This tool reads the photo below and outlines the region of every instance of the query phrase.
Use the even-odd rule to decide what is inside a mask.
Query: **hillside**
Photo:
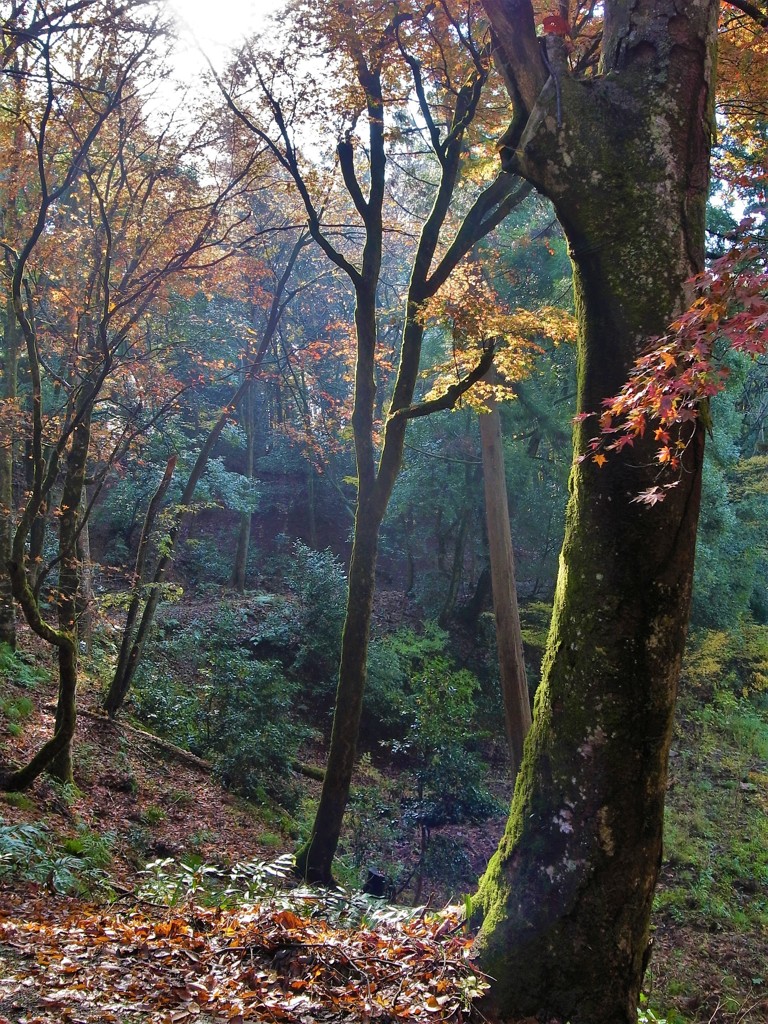
[[[400,910],[382,912],[387,921],[370,932],[376,904],[343,892],[330,897],[295,889],[285,861],[307,827],[318,785],[307,773],[323,759],[316,737],[304,745],[291,782],[301,794],[290,811],[271,800],[251,801],[223,789],[204,760],[150,733],[137,721],[108,722],[98,710],[94,662],[82,690],[77,739],[76,788],[41,780],[26,794],[5,794],[0,805],[0,919],[4,981],[0,985],[0,1020],[21,1024],[73,1021],[304,1020],[466,1020],[472,973],[464,958],[470,943],[454,911],[432,917],[448,898],[459,903],[496,844],[504,817],[435,828],[440,850],[461,851],[465,875],[448,861],[421,880],[421,892],[431,909],[413,916],[402,904],[413,902],[413,883],[399,895]],[[652,1012],[672,1023],[755,1024],[768,1018],[768,731],[765,713],[727,691],[703,692],[697,682],[706,663],[691,658],[671,761],[666,850],[655,918],[654,949],[646,982]],[[53,685],[31,674],[15,681],[4,673],[1,696],[4,751],[18,761],[45,738],[52,726]],[[383,852],[386,836],[367,833],[352,813],[341,864],[348,884],[356,887]],[[393,767],[375,767],[366,759],[360,777],[402,793],[409,782]],[[413,859],[418,833],[412,830],[410,846],[391,834],[389,856]],[[506,784],[497,764],[490,787],[500,796]],[[359,996],[362,977],[371,997]]]

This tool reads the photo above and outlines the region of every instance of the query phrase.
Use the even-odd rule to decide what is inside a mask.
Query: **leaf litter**
[[[208,909],[188,900],[182,908],[102,906],[28,887],[23,892],[0,891],[0,1023],[37,1024],[126,1021],[129,1017],[155,1024],[182,1024],[192,1020],[221,1022],[270,1021],[279,1024],[309,1024],[313,1022],[468,1022],[471,1018],[471,1002],[489,986],[468,960],[472,939],[462,932],[462,911],[454,907],[442,912],[347,929],[267,903],[246,905],[236,909]]]

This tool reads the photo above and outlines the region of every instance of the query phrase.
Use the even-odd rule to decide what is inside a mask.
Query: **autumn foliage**
[[[192,903],[176,909],[147,908],[126,913],[45,894],[4,892],[0,898],[0,938],[13,955],[23,957],[24,968],[11,971],[0,988],[1,993],[33,995],[41,1011],[33,1018],[40,1024],[76,1017],[86,1021],[118,1022],[138,1009],[153,1024],[182,1024],[204,1014],[235,1022],[270,1020],[276,1024],[300,1024],[312,1020],[357,1021],[466,1022],[470,1001],[488,987],[468,961],[471,939],[461,932],[460,914],[455,909],[361,928],[335,927],[311,911],[316,900],[308,896],[301,914],[279,902],[243,906],[233,910],[209,909]]]
[[[632,500],[652,505],[662,501],[666,490],[677,485],[682,467],[681,457],[697,424],[706,428],[709,424],[709,401],[723,389],[729,374],[728,360],[735,354],[757,359],[768,351],[768,277],[762,247],[750,240],[735,246],[690,283],[696,297],[688,309],[671,324],[667,334],[654,342],[636,362],[627,383],[617,396],[606,399],[599,418],[600,434],[592,438],[578,461],[590,459],[602,468],[612,454],[635,446],[636,441],[652,433],[655,459],[659,467],[659,484],[647,489]],[[575,418],[580,422],[592,419],[597,413],[585,413]],[[755,223],[750,219],[741,226],[745,232]]]

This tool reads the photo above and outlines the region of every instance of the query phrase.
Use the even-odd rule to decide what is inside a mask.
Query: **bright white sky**
[[[196,51],[198,45],[202,47],[215,64],[220,64],[220,59],[226,51],[251,34],[261,29],[267,16],[276,9],[284,5],[285,0],[165,0],[179,24],[179,63],[184,66],[199,67],[202,62]]]

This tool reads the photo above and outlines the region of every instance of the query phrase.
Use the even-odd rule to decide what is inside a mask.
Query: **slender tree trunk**
[[[371,617],[374,597],[377,551],[381,514],[370,502],[360,502],[356,514],[353,548],[349,573],[347,609],[343,631],[338,685],[329,754],[312,836],[296,855],[296,870],[301,876],[313,881],[332,882],[332,862],[337,846],[350,789],[355,760],[365,683]]]
[[[176,542],[185,517],[181,514],[178,521],[169,529],[162,553],[157,560],[138,628],[132,633],[136,615],[135,613],[126,624],[118,663],[103,705],[110,717],[114,717],[122,705],[128,693],[146,641],[152,626],[161,595],[162,584],[167,570],[172,561]],[[192,504],[197,486],[207,464],[214,447],[231,415],[232,410],[252,382],[248,378],[239,388],[232,401],[221,414],[202,446],[183,491],[180,502],[183,509]],[[142,541],[149,539],[142,536]]]
[[[0,197],[0,232],[5,239],[15,246],[19,229],[21,174],[21,159],[25,143],[25,129],[21,113],[24,108],[24,77],[22,71],[26,64],[24,53],[15,53],[7,70],[15,72],[9,83],[10,87],[4,97],[7,115],[11,115],[13,123],[13,141],[5,156],[3,193]],[[16,615],[9,563],[12,557],[15,516],[13,487],[14,465],[14,446],[13,431],[9,430],[0,441],[0,641],[16,648]],[[18,360],[23,338],[12,297],[12,280],[14,268],[10,253],[6,253],[4,270],[5,284],[8,290],[5,302],[5,316],[0,363],[0,400],[6,401],[11,409],[16,404],[18,397]]]
[[[175,456],[168,460],[163,476],[149,503],[142,528],[134,571],[133,591],[126,618],[121,645],[109,694],[104,705],[111,718],[124,700],[130,683],[129,668],[129,660],[135,639],[134,630],[142,602],[144,588],[146,584],[145,575],[146,558],[152,533],[165,495],[171,482],[176,462]]]
[[[59,681],[54,735],[36,754],[25,767],[11,774],[3,783],[3,789],[20,790],[26,788],[45,770],[64,783],[73,781],[72,747],[76,724],[76,699],[78,676],[77,598],[79,583],[79,570],[77,553],[78,515],[81,504],[90,439],[91,420],[90,410],[86,408],[80,421],[73,433],[71,447],[67,460],[59,520],[58,630],[43,626],[38,607],[27,580],[22,559],[11,561],[15,592],[33,629],[56,646],[58,651]]]
[[[59,645],[59,689],[56,714],[55,733],[60,733],[68,739],[48,766],[49,773],[63,782],[73,782],[72,748],[76,721],[76,697],[78,677],[78,595],[80,583],[80,566],[77,553],[78,523],[85,486],[85,476],[91,436],[91,408],[85,408],[83,417],[73,434],[71,447],[67,460],[59,520],[59,548],[60,564],[58,586],[58,618],[59,632],[68,641]]]
[[[508,504],[500,416],[495,402],[492,398],[487,401],[491,411],[479,415],[487,528],[498,655],[504,717],[512,767],[512,777],[515,778],[522,762],[523,745],[531,725],[531,709],[522,644],[522,637],[516,588],[515,567]]]
[[[246,572],[248,568],[248,552],[251,545],[251,525],[253,518],[253,512],[241,512],[238,530],[238,545],[234,555],[234,563],[232,567],[232,587],[237,590],[239,594],[244,594],[246,587]],[[248,464],[246,472],[249,480],[253,480],[253,449],[254,445],[252,428],[248,433]]]
[[[89,524],[87,517],[88,501],[87,488],[84,487],[81,499],[79,513],[81,525],[79,529],[76,546],[80,577],[77,604],[77,618],[78,636],[83,648],[90,657],[93,647],[94,611],[93,567],[91,559]]]
[[[527,188],[513,189],[516,180],[500,175],[478,197],[442,256],[434,261],[460,172],[465,129],[476,112],[487,73],[477,53],[473,59],[474,69],[457,92],[449,130],[443,140],[431,112],[420,64],[415,56],[404,54],[441,171],[430,211],[423,224],[413,260],[407,295],[400,358],[378,461],[374,436],[374,416],[376,408],[377,293],[382,265],[386,184],[385,105],[382,91],[386,45],[367,64],[366,46],[354,39],[356,75],[365,97],[368,130],[366,187],[358,180],[351,129],[336,148],[342,177],[363,226],[365,239],[357,267],[334,246],[324,230],[293,154],[293,144],[281,125],[286,150],[281,161],[290,171],[305,202],[312,236],[331,260],[348,275],[355,289],[356,367],[352,423],[358,479],[358,499],[337,696],[328,765],[312,835],[296,856],[297,870],[308,879],[332,881],[332,863],[349,794],[363,695],[379,530],[402,462],[407,418],[451,407],[491,363],[492,352],[485,353],[476,372],[449,388],[443,398],[412,406],[420,365],[424,327],[417,314],[425,299],[434,295],[465,255],[527,194]],[[397,16],[389,28],[396,33]]]
[[[415,371],[405,398],[399,397],[396,389],[393,406],[402,410],[402,415],[390,414],[378,470],[374,471],[372,460],[373,359],[366,365],[359,358],[356,385],[356,419],[353,413],[356,434],[359,485],[353,544],[334,719],[325,777],[311,837],[296,854],[296,871],[308,880],[329,883],[333,881],[332,862],[339,839],[352,779],[363,699],[374,592],[379,532],[401,464],[410,403],[416,379]],[[375,304],[358,303],[356,314],[359,340],[375,336]],[[419,352],[424,329],[422,324],[412,320],[405,327],[403,348],[418,367]],[[476,380],[486,371],[492,356],[490,351],[476,371]],[[459,390],[439,407],[448,408],[459,396]],[[419,408],[433,410],[425,403]]]
[[[250,545],[252,514],[248,512],[242,512],[239,517],[238,536],[232,574],[232,586],[239,594],[243,594],[245,590],[247,564]]]
[[[44,565],[44,554],[48,527],[46,515],[41,512],[32,522],[29,534],[29,542],[28,573],[31,584],[37,595],[43,583],[42,573]]]
[[[450,578],[444,602],[437,621],[442,628],[447,628],[454,610],[463,573],[467,537],[473,510],[468,506],[464,510],[461,516],[455,538]]]
[[[315,468],[310,457],[307,461],[307,489],[308,501],[307,499],[308,533],[310,547],[317,548],[317,542],[316,490]]]
[[[691,436],[679,482],[662,505],[651,508],[631,500],[657,480],[653,445],[640,442],[601,466],[591,459],[575,465],[552,624],[534,716],[505,835],[481,883],[475,904],[485,917],[476,949],[481,965],[495,979],[489,1004],[504,1018],[542,1013],[577,1024],[633,1024],[648,950],[649,918],[661,854],[664,797],[676,691],[689,611],[704,437],[699,429]],[[638,0],[634,4],[606,3],[601,76],[575,81],[552,48],[549,62],[559,76],[558,89],[537,69],[526,127],[513,129],[505,157],[552,199],[569,241],[580,330],[578,408],[592,413],[620,389],[643,345],[661,333],[686,304],[686,280],[702,267],[713,88],[711,74],[718,4],[709,1],[685,5]],[[521,55],[534,35],[532,11],[522,0],[507,5],[491,0],[485,5],[504,48],[505,72],[525,104],[530,82],[520,71]],[[591,430],[582,423],[575,431],[576,450],[583,453]]]
[[[14,450],[12,432],[8,431],[0,443],[0,641],[8,644],[14,649],[16,645],[16,617],[8,563],[11,559],[14,516],[13,482]],[[20,337],[12,301],[9,297],[6,303],[2,358],[0,362],[0,397],[10,404],[15,403],[17,396],[17,368]]]
[[[242,594],[245,589],[246,575],[252,523],[252,515],[249,511],[241,513],[238,532],[238,538],[232,573],[232,585],[237,592]],[[246,435],[246,476],[249,481],[253,480],[255,461],[255,397],[251,388],[243,400],[243,419]]]

